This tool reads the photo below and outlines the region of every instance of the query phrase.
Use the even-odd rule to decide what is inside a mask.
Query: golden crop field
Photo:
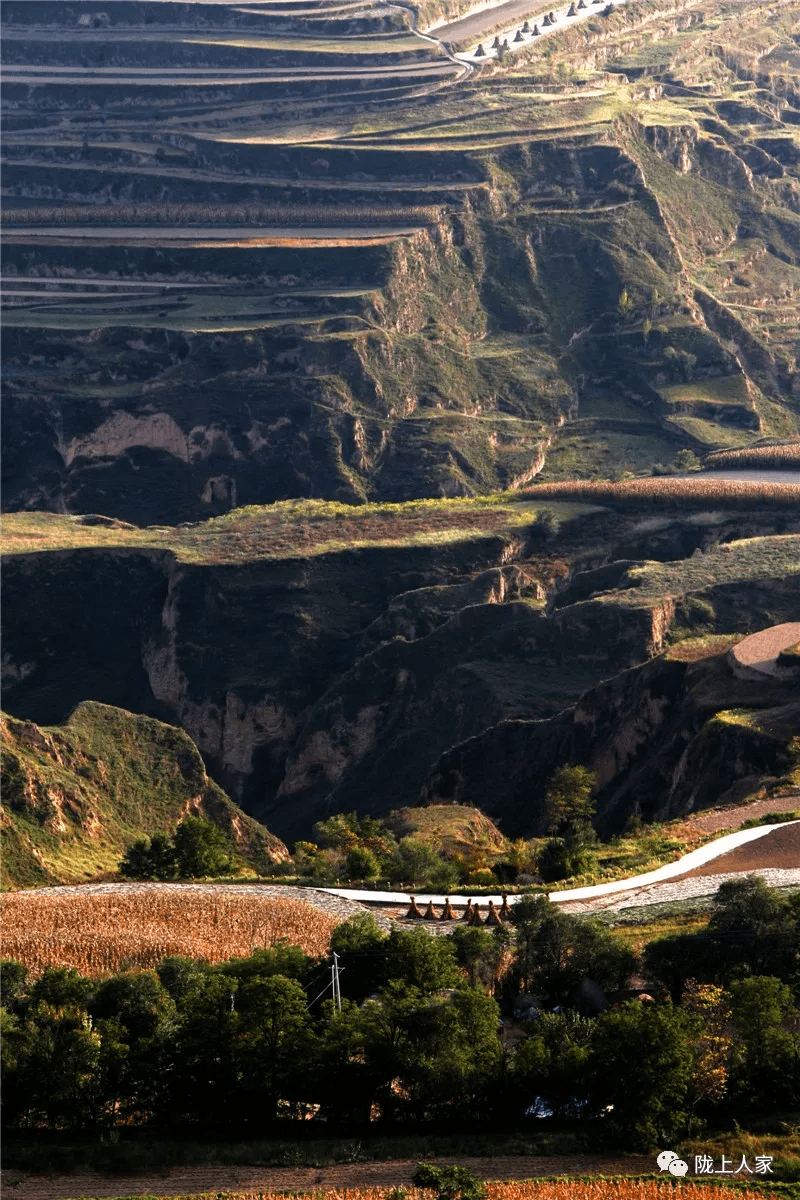
[[[147,887],[122,894],[52,895],[42,892],[9,893],[3,898],[2,935],[2,956],[22,962],[36,975],[48,966],[76,968],[86,975],[104,974],[132,966],[152,968],[168,955],[184,955],[214,963],[249,954],[256,947],[270,947],[283,938],[315,957],[327,952],[331,933],[340,920],[301,901],[256,895],[194,892],[188,888]]]
[[[777,484],[715,479],[707,474],[690,477],[650,477],[619,482],[579,481],[544,483],[520,491],[520,495],[536,500],[568,498],[589,501],[618,503],[660,500],[683,504],[720,502],[727,506],[734,505],[772,504],[796,507],[800,499],[800,484]]]
[[[706,465],[712,469],[739,468],[783,468],[790,470],[800,466],[800,441],[785,444],[769,446],[760,446],[715,452],[708,460]]]
[[[678,1196],[690,1200],[734,1200],[762,1194],[755,1190],[737,1189],[705,1183],[686,1182],[669,1176],[669,1180],[626,1178],[588,1180],[572,1177],[553,1179],[504,1182],[487,1182],[487,1200],[675,1200]],[[309,1200],[347,1200],[384,1200],[396,1194],[396,1189],[385,1187],[370,1188],[330,1189],[308,1193]],[[286,1194],[266,1192],[213,1193],[213,1200],[284,1200]],[[409,1188],[404,1190],[406,1200],[431,1200],[434,1193],[428,1190]],[[174,1200],[205,1200],[200,1196],[174,1198]],[[301,1193],[295,1193],[295,1200],[303,1200]]]

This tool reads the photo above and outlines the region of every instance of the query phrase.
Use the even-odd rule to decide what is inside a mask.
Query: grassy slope
[[[227,563],[346,551],[368,545],[422,545],[460,541],[499,534],[510,536],[535,522],[540,514],[550,514],[557,524],[599,510],[598,506],[561,501],[541,503],[521,498],[518,494],[501,494],[476,499],[428,500],[397,504],[368,504],[356,506],[324,501],[289,501],[273,505],[244,507],[208,521],[176,527],[149,527],[142,529],[122,523],[40,513],[9,513],[4,520],[3,544],[5,553],[29,553],[57,549],[132,547],[170,549],[184,562]]]
[[[508,847],[508,842],[494,823],[478,809],[459,805],[431,805],[431,806],[398,810],[389,815],[389,824],[398,837],[412,836],[449,855],[480,851],[492,857],[501,857]]]
[[[114,870],[124,850],[138,837],[173,832],[180,818],[188,812],[206,817],[232,836],[238,858],[250,866],[284,858],[287,850],[279,840],[237,808],[207,775],[197,747],[181,729],[93,701],[79,705],[64,725],[46,728],[5,716],[2,720],[4,881],[5,888],[80,881]]]

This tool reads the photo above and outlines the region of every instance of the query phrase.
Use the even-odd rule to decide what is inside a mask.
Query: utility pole
[[[339,976],[338,954],[334,951],[333,955],[332,976],[334,1001],[338,1012],[341,1012],[341,1000]]]

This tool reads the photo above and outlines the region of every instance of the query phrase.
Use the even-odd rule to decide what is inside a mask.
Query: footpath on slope
[[[418,1161],[405,1159],[396,1161],[298,1168],[231,1166],[183,1167],[156,1172],[109,1177],[93,1172],[51,1175],[26,1174],[4,1170],[1,1180],[4,1192],[15,1200],[70,1200],[81,1197],[168,1196],[199,1193],[304,1191],[317,1193],[326,1190],[410,1185]],[[583,1175],[642,1174],[653,1170],[653,1157],[638,1155],[576,1155],[567,1156],[539,1156],[460,1158],[447,1157],[435,1158],[438,1164],[460,1163],[482,1180],[519,1180],[551,1175]]]

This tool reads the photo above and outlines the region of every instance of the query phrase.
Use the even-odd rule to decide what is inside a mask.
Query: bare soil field
[[[800,822],[777,829],[755,841],[739,847],[687,873],[685,877],[709,876],[737,872],[747,872],[764,868],[790,869],[800,867]]]
[[[94,1173],[67,1175],[25,1175],[9,1172],[3,1174],[3,1188],[13,1200],[67,1200],[72,1197],[115,1197],[139,1195],[162,1196],[216,1192],[319,1191],[324,1188],[333,1189],[409,1185],[417,1165],[413,1159],[386,1162],[336,1165],[323,1168],[234,1167],[230,1166],[175,1168],[158,1174],[107,1177]],[[576,1155],[541,1157],[532,1156],[459,1159],[476,1177],[485,1180],[521,1180],[547,1175],[621,1174],[634,1175],[651,1171],[654,1163],[650,1157],[641,1155],[608,1156]],[[436,1160],[443,1164],[457,1161],[450,1158]]]

